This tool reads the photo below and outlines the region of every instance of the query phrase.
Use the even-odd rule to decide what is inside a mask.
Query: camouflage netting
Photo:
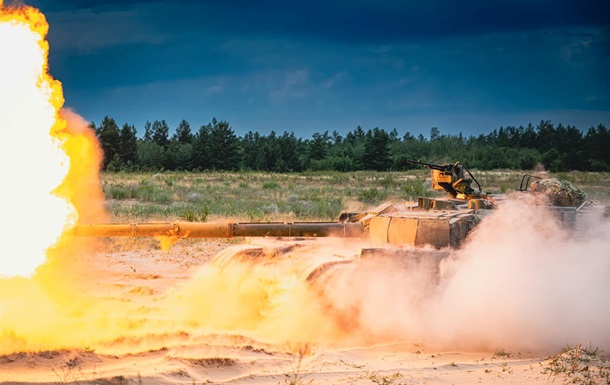
[[[567,207],[574,206],[579,206],[586,200],[586,194],[580,189],[574,186],[570,183],[566,181],[561,181],[554,178],[547,179],[536,180],[530,184],[530,190],[536,192],[543,193],[548,197],[550,205],[557,206]]]

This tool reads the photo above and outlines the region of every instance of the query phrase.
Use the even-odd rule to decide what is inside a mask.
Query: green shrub
[[[209,215],[209,208],[206,204],[202,208],[198,209],[192,207],[188,207],[183,210],[180,215],[181,219],[191,222],[206,222]]]
[[[264,189],[279,189],[280,187],[278,183],[274,180],[271,180],[263,182],[262,187]]]
[[[387,198],[387,192],[381,191],[374,187],[373,187],[359,191],[358,196],[358,200],[364,203],[378,203],[383,200]]]
[[[414,199],[418,197],[429,197],[435,195],[433,191],[428,188],[424,186],[423,182],[419,181],[414,181],[406,184],[402,187],[402,193],[409,199]]]

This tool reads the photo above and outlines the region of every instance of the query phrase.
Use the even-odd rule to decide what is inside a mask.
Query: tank
[[[341,212],[336,222],[244,222],[207,222],[201,223],[180,221],[171,223],[114,223],[77,225],[72,232],[76,236],[111,237],[166,237],[178,239],[185,238],[281,237],[303,237],[312,238],[323,237],[358,238],[369,242],[374,245],[409,246],[421,247],[430,246],[439,249],[447,247],[457,248],[482,218],[482,211],[496,208],[493,200],[489,195],[482,192],[480,186],[476,190],[471,187],[472,183],[479,184],[469,171],[459,163],[444,165],[438,165],[413,161],[408,162],[421,164],[431,169],[432,189],[446,191],[448,196],[442,199],[420,198],[416,202],[394,203],[384,203],[377,207],[364,212]]]
[[[585,194],[565,182],[547,180],[531,175],[524,175],[520,187],[511,197],[484,192],[473,174],[459,162],[441,165],[410,160],[407,162],[430,168],[431,188],[438,191],[445,191],[447,196],[439,198],[418,198],[416,202],[385,203],[365,212],[342,212],[335,222],[231,222],[115,223],[78,225],[73,230],[74,236],[103,237],[160,237],[170,239],[169,245],[182,238],[228,238],[243,237],[268,238],[284,241],[270,245],[238,245],[226,250],[212,261],[217,267],[223,268],[233,263],[257,265],[280,265],[308,282],[327,279],[338,271],[373,264],[391,264],[404,269],[422,269],[434,275],[441,261],[462,245],[472,231],[487,215],[501,207],[508,200],[526,197],[533,210],[542,208],[553,211],[562,223],[575,231],[583,231],[588,217],[595,215],[607,218],[610,214],[608,208],[596,207],[585,199]],[[317,238],[348,238],[358,240],[362,246],[356,255],[340,255],[319,253],[311,242]]]

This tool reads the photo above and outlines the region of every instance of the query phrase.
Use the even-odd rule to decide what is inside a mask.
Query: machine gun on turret
[[[408,159],[406,162],[410,164],[418,164],[432,170],[436,170],[446,172],[450,172],[455,165],[456,164],[445,164],[441,165],[430,163],[420,162],[422,161]],[[457,164],[460,162],[456,163]]]
[[[459,162],[452,164],[444,164],[440,165],[408,159],[406,163],[421,165],[431,170],[431,180],[433,189],[439,191],[445,191],[449,194],[451,198],[465,200],[485,198],[488,196],[483,192],[479,183],[469,170]],[[478,189],[476,190],[471,187],[473,182],[477,185]],[[465,176],[467,172],[468,177]]]

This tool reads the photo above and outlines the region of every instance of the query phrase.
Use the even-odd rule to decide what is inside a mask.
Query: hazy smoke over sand
[[[610,309],[604,304],[610,289],[610,258],[608,254],[610,224],[599,225],[594,232],[577,237],[561,226],[551,214],[521,202],[508,203],[485,219],[464,247],[442,262],[440,276],[432,277],[427,269],[412,268],[406,271],[384,260],[375,259],[363,260],[361,267],[333,268],[310,286],[291,269],[262,261],[216,270],[206,266],[176,293],[174,314],[203,326],[244,332],[272,342],[303,341],[319,343],[405,340],[430,343],[465,349],[504,349],[546,351],[580,343],[610,348]],[[311,247],[293,250],[286,258],[296,267],[308,258],[307,253],[348,256],[365,245],[335,241],[318,243]],[[317,295],[317,290],[323,290],[322,300]],[[204,293],[217,293],[211,297]]]
[[[455,341],[485,345],[524,347],[533,349],[562,347],[566,344],[591,343],[604,348],[610,348],[610,307],[605,306],[610,288],[610,223],[605,223],[578,241],[568,230],[560,229],[548,213],[532,211],[530,207],[516,203],[503,208],[480,227],[469,244],[460,254],[461,260],[446,265],[447,280],[443,286],[437,306],[433,313],[438,313],[434,327],[446,342]]]
[[[610,308],[606,304],[610,286],[610,224],[606,222],[591,233],[577,239],[569,232],[561,228],[550,214],[517,202],[508,204],[490,216],[478,227],[465,247],[441,265],[442,272],[439,286],[435,290],[424,289],[423,274],[415,270],[405,274],[383,266],[372,267],[355,278],[348,278],[327,290],[336,303],[358,304],[360,310],[358,319],[365,330],[381,336],[398,337],[464,348],[500,348],[540,350],[556,349],[569,344],[583,343],[610,349]]]
[[[188,343],[205,341],[208,335],[224,334],[248,336],[268,343],[359,344],[402,340],[435,344],[457,349],[505,349],[549,352],[579,342],[610,350],[610,310],[605,304],[610,289],[609,224],[605,224],[583,238],[576,238],[559,226],[551,216],[521,203],[513,203],[492,214],[479,226],[463,249],[443,261],[440,277],[431,277],[429,273],[416,268],[406,271],[374,258],[357,269],[353,263],[331,268],[311,284],[304,279],[315,266],[313,260],[326,261],[337,255],[353,258],[365,244],[332,240],[321,240],[290,251],[287,258],[277,263],[273,258],[244,263],[204,265],[181,286],[169,285],[169,291],[150,296],[131,295],[127,301],[106,296],[95,287],[104,278],[79,260],[87,250],[75,245],[64,249],[55,261],[42,267],[33,280],[0,281],[1,293],[20,292],[20,298],[0,294],[0,323],[11,333],[2,337],[6,351],[88,345],[99,351],[130,352]],[[231,260],[231,254],[255,246],[245,245],[229,249],[216,261]],[[66,282],[64,277],[72,271],[78,282]],[[278,246],[277,241],[255,242],[270,247]],[[45,317],[33,316],[32,309]]]
[[[610,349],[610,310],[605,304],[610,289],[609,224],[601,225],[582,238],[575,238],[548,215],[516,201],[489,215],[477,228],[464,248],[442,262],[440,277],[416,268],[405,271],[385,261],[373,258],[356,269],[356,264],[346,264],[331,268],[312,283],[304,281],[319,261],[327,261],[338,256],[353,258],[365,244],[332,240],[320,240],[292,250],[279,262],[272,258],[224,265],[217,263],[204,265],[180,286],[169,284],[164,292],[143,296],[131,290],[127,298],[111,297],[100,288],[105,278],[87,264],[87,258],[99,258],[85,245],[71,244],[54,253],[31,280],[19,279],[0,281],[0,321],[5,331],[1,352],[48,349],[70,346],[95,348],[99,352],[131,352],[189,343],[201,343],[210,335],[224,334],[246,336],[268,343],[359,344],[402,340],[435,344],[457,349],[497,349],[548,351],[579,343]],[[245,245],[228,250],[215,261],[232,260],[230,255],[255,245]],[[117,265],[115,269],[126,277],[137,274]],[[270,240],[265,242],[253,241],[271,248],[280,244]]]

